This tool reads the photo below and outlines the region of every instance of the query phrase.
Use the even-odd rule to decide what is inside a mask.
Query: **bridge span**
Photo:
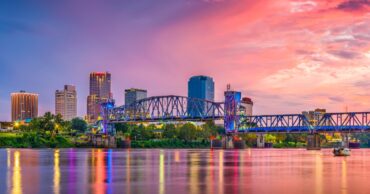
[[[102,113],[104,118],[103,122],[107,128],[109,124],[117,123],[159,122],[176,121],[194,121],[223,120],[225,128],[227,134],[240,133],[308,133],[331,132],[370,132],[370,112],[351,112],[325,113],[318,115],[317,114],[313,120],[302,114],[251,115],[245,115],[240,110],[240,94],[231,91],[231,95],[225,94],[225,102],[214,102],[201,99],[170,95],[171,96],[157,96],[151,97],[137,101],[129,105],[115,107],[113,102],[107,102],[102,105],[103,109]]]

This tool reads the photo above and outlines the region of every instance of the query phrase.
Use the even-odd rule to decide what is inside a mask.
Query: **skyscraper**
[[[65,85],[63,90],[56,90],[55,95],[55,114],[61,114],[64,120],[70,120],[76,117],[77,115],[77,96],[76,87],[71,85]]]
[[[213,78],[206,76],[201,75],[199,76],[194,76],[189,79],[188,84],[188,97],[193,98],[197,98],[212,101],[214,101],[214,83]],[[205,107],[206,105],[205,103],[203,107],[201,107],[199,111],[194,110],[193,105],[189,100],[188,105],[188,112],[190,116],[197,117],[201,116],[201,113],[205,111],[207,107]]]
[[[38,94],[25,92],[26,91],[19,91],[21,92],[16,92],[11,94],[12,121],[22,120],[34,118],[38,116]]]
[[[126,89],[125,92],[125,105],[129,105],[138,100],[140,100],[146,98],[147,98],[147,91],[142,89],[130,88],[131,89]]]
[[[93,72],[91,73],[90,74],[90,92],[88,97],[87,98],[87,118],[90,123],[96,122],[98,118],[99,118],[101,110],[100,105],[101,103],[106,102],[110,99],[112,98],[111,87],[111,74],[108,72]]]

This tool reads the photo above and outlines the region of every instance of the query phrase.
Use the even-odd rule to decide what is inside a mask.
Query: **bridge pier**
[[[240,139],[236,136],[234,136],[230,134],[223,136],[222,141],[218,140],[211,140],[211,149],[221,149],[219,148],[228,149],[244,149],[246,146],[245,141],[241,139]]]
[[[226,135],[225,138],[225,149],[233,149],[234,148],[233,137],[232,135]]]
[[[93,147],[100,148],[116,148],[117,146],[116,142],[116,138],[113,136],[107,136],[100,134],[95,134],[90,137],[91,141]]]
[[[341,145],[346,148],[349,148],[350,137],[349,133],[342,133],[341,136],[342,136],[342,140]]]
[[[265,146],[265,134],[257,134],[257,148],[264,148]]]
[[[319,150],[321,149],[321,145],[319,144],[321,144],[320,137],[318,133],[311,133],[313,134],[308,134],[307,139],[307,150]]]

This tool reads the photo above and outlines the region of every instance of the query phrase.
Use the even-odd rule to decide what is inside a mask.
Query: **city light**
[[[14,123],[14,127],[17,128],[21,125],[20,124],[19,121],[15,121]]]
[[[48,0],[0,0],[0,194],[88,194],[240,194],[370,194],[370,0],[106,0]]]

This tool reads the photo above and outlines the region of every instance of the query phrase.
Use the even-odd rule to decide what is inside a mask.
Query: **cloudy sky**
[[[150,96],[171,94],[180,95],[187,95],[187,81],[190,76],[202,74],[212,76],[216,83],[216,100],[222,101],[226,84],[230,83],[233,89],[242,91],[244,96],[250,96],[255,103],[254,110],[255,114],[295,113],[316,108],[325,108],[329,111],[370,111],[370,0],[330,0],[326,1],[302,0],[272,0],[268,1],[244,0],[107,0],[34,1],[6,0],[0,2],[0,120],[10,120],[10,92],[22,90],[39,93],[40,107],[40,115],[47,111],[54,111],[54,92],[65,84],[76,85],[78,92],[78,112],[80,116],[86,115],[86,97],[88,93],[88,76],[90,71],[108,71],[112,73],[112,85],[114,98],[121,105],[124,100],[124,89],[130,87],[146,88]]]

